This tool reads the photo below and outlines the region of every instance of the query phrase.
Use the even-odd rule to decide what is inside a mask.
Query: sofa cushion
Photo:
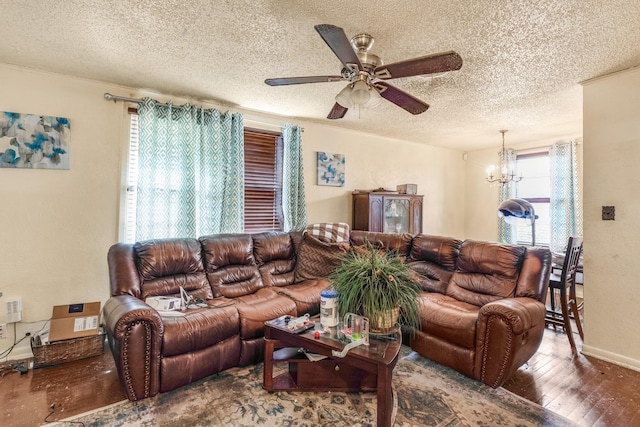
[[[199,242],[195,239],[163,239],[142,241],[134,244],[135,261],[141,281],[141,287],[140,298],[143,300],[150,296],[176,296],[180,294],[180,287],[184,288],[189,294],[197,298],[209,299],[213,297],[212,292],[206,277],[201,257],[201,250]]]
[[[418,298],[421,323],[421,331],[429,335],[441,338],[443,340],[467,349],[471,349],[475,348],[476,326],[480,308],[474,305],[460,301],[448,296],[436,293],[422,293]]]
[[[458,258],[462,241],[454,238],[421,234],[417,234],[413,239],[409,261],[425,261],[434,263],[452,272],[456,269],[456,265]]]
[[[414,261],[412,262],[408,262],[409,267],[417,273],[417,280],[421,287],[424,291],[435,292],[444,294],[453,273],[445,268],[433,262],[421,261]]]
[[[265,265],[259,267],[259,269],[263,283],[267,286],[277,286],[275,287],[287,286],[293,284],[295,280],[295,272],[296,264],[295,260],[275,260]]]
[[[251,234],[221,234],[201,237],[199,239],[202,246],[206,274],[215,298],[221,296],[232,298],[251,294],[264,287],[253,253],[253,240]]]
[[[296,316],[296,304],[290,299],[284,296],[278,294],[271,288],[264,288],[250,295],[239,297],[234,300],[234,304],[240,316],[240,338],[244,340],[259,338],[264,336],[264,322],[285,315]]]
[[[240,322],[238,312],[231,302],[208,308],[189,309],[182,312],[183,316],[161,316],[164,324],[164,332],[161,352],[163,356],[170,356],[188,353],[212,346],[230,337],[238,335]]]
[[[408,259],[408,263],[413,270],[419,273],[419,282],[423,290],[432,292],[445,293],[449,282],[456,268],[460,248],[462,241],[454,238],[437,236],[422,234],[417,234],[413,239],[410,254]]]
[[[412,244],[412,236],[407,233],[395,234],[355,230],[351,232],[350,241],[353,246],[363,246],[369,244],[379,248],[383,248],[389,251],[396,251],[400,257],[408,257]]]
[[[253,248],[256,262],[260,265],[263,265],[275,260],[295,260],[295,249],[290,234],[282,232],[265,232],[252,235],[253,241]]]
[[[317,280],[308,280],[292,285],[279,287],[276,291],[280,294],[287,297],[295,302],[298,316],[308,313],[312,315],[318,314],[320,310],[320,293],[330,285],[329,281],[325,279],[319,279]]]
[[[330,243],[321,241],[309,233],[305,233],[303,239],[298,256],[295,272],[295,282],[297,283],[306,280],[312,280],[326,278],[335,270],[349,250],[349,242],[342,242]]]
[[[457,268],[447,287],[446,294],[458,300],[478,306],[481,306],[495,300],[514,296],[518,277],[527,249],[523,246],[509,245],[487,242],[482,242],[467,240],[461,245]]]
[[[293,283],[296,264],[296,255],[294,243],[289,233],[273,232],[266,232],[253,235],[254,252],[255,256],[263,282],[265,286],[285,286]]]

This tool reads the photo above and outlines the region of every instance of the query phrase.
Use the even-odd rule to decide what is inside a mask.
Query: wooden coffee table
[[[350,350],[343,359],[332,356],[332,350],[342,351],[344,343],[321,334],[319,339],[315,339],[313,330],[294,335],[281,321],[276,320],[265,322],[265,347],[263,388],[268,391],[318,391],[377,392],[377,426],[382,427],[392,426],[394,416],[393,411],[392,372],[397,362],[401,344],[401,335],[399,331],[390,339],[381,340],[370,338],[370,346],[359,346]],[[288,363],[288,371],[273,378],[273,363]],[[326,356],[322,361],[311,362],[304,353],[304,350]]]

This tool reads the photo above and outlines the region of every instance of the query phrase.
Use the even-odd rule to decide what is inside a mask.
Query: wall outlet
[[[6,301],[7,312],[6,321],[8,323],[12,323],[21,321],[22,308],[21,297],[16,297],[18,298],[13,298]]]
[[[7,334],[7,324],[0,324],[0,339],[5,339],[8,337]]]

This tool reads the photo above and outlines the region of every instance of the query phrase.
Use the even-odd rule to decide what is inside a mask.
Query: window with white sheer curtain
[[[555,143],[548,149],[533,153],[516,154],[517,170],[525,178],[516,184],[515,197],[527,200],[534,206],[535,212],[539,217],[535,222],[536,245],[547,246],[554,252],[564,252],[569,236],[582,236],[582,222],[583,218],[575,141],[567,143]],[[513,231],[516,236],[515,241],[520,244],[531,244],[531,227],[520,223]]]
[[[548,151],[517,155],[517,169],[525,178],[516,185],[518,186],[517,193],[518,197],[526,200],[531,203],[538,218],[535,222],[536,241],[536,245],[541,246],[548,246],[550,243],[550,218],[549,214],[550,200],[550,164]],[[522,224],[517,224],[516,240],[518,244],[530,244],[532,241],[532,230],[531,226]]]

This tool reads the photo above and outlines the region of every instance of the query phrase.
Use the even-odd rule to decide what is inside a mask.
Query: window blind
[[[282,139],[280,133],[245,128],[244,135],[245,165],[245,215],[244,228],[246,233],[254,233],[266,231],[279,231],[283,229],[282,204],[281,196],[282,192]]]

